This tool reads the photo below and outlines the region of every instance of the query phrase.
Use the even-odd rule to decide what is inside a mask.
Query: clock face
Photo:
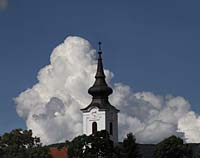
[[[98,110],[96,109],[92,109],[91,114],[92,118],[95,119],[97,118],[97,114]]]

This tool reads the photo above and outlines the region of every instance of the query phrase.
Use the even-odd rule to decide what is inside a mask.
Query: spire
[[[103,66],[102,59],[101,54],[102,56],[101,46],[101,42],[99,42],[98,58],[98,60],[97,71],[95,77],[96,78],[104,78],[105,80],[105,76]]]
[[[91,103],[85,108],[81,109],[84,112],[88,112],[93,107],[98,107],[100,111],[101,110],[113,110],[117,112],[119,112],[119,110],[117,109],[109,103],[109,101],[108,97],[113,91],[107,84],[105,79],[106,77],[104,73],[104,70],[102,61],[102,57],[101,42],[99,42],[98,59],[97,67],[97,71],[95,77],[95,81],[92,87],[89,88],[88,93],[93,96]]]
[[[112,90],[111,88],[107,86],[107,84],[105,80],[106,76],[105,77],[104,70],[102,60],[102,56],[101,58],[102,53],[101,46],[101,42],[99,42],[98,58],[97,71],[95,77],[96,79],[94,84],[90,89],[89,87],[88,93],[92,95],[94,99],[95,98],[106,98],[104,99],[108,98],[109,95],[112,94]]]

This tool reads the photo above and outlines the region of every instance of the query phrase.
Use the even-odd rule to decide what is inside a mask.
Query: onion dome
[[[101,46],[101,42],[99,42],[98,60],[97,71],[95,77],[96,78],[95,82],[91,88],[89,88],[88,93],[94,97],[92,98],[107,98],[111,93],[112,95],[113,90],[109,87],[108,86],[105,80],[106,76],[105,77],[103,66],[102,59],[101,54],[102,56]]]

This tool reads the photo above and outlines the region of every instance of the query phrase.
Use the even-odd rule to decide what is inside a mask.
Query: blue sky
[[[172,94],[172,95],[185,97],[192,105],[192,109],[200,114],[200,78],[199,67],[200,49],[199,45],[200,39],[200,22],[199,18],[200,12],[199,7],[200,1],[172,0],[164,1],[156,0],[152,2],[148,0],[112,1],[103,0],[101,1],[55,0],[9,0],[7,9],[0,11],[0,111],[0,134],[18,127],[25,128],[25,122],[17,115],[13,98],[17,96],[21,92],[30,87],[37,82],[37,73],[40,68],[49,63],[49,57],[53,49],[69,35],[74,35],[83,37],[89,40],[95,48],[99,40],[103,42],[104,62],[105,67],[111,70],[115,75],[114,81],[125,83],[129,85],[136,91],[150,91],[160,95]]]

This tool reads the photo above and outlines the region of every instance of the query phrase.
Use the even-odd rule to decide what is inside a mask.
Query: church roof
[[[89,88],[88,93],[93,96],[92,102],[85,108],[80,110],[85,111],[87,111],[91,109],[93,107],[97,107],[101,110],[113,110],[120,111],[113,106],[109,103],[108,98],[109,95],[112,94],[113,90],[108,86],[105,80],[106,76],[105,77],[104,70],[102,61],[102,57],[101,44],[99,41],[99,45],[98,58],[97,71],[95,77],[95,81],[92,87]]]
[[[68,151],[67,147],[63,147],[59,149],[58,147],[50,147],[50,155],[54,158],[68,158]]]

